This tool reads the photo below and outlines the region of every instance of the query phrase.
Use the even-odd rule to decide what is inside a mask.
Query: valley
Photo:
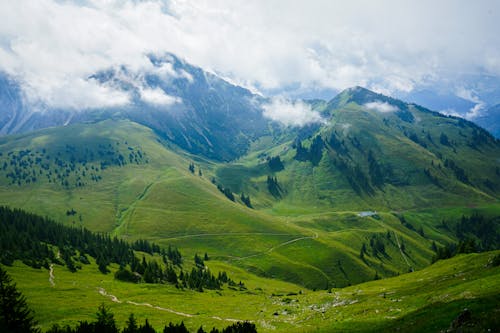
[[[500,142],[483,129],[463,119],[446,116],[355,86],[327,102],[311,104],[326,122],[289,128],[269,121],[256,127],[252,138],[244,138],[248,146],[220,151],[237,157],[227,161],[215,144],[206,152],[186,141],[180,141],[156,128],[122,115],[0,137],[0,204],[37,214],[77,229],[83,228],[129,242],[145,239],[164,248],[181,248],[184,268],[175,268],[176,274],[194,269],[191,258],[206,254],[205,265],[216,275],[224,270],[233,282],[211,289],[192,285],[181,288],[165,282],[167,273],[156,283],[145,283],[143,273],[135,273],[131,263],[110,263],[107,275],[95,256],[74,273],[55,258],[43,268],[29,268],[17,260],[6,266],[22,292],[26,294],[44,331],[56,323],[74,325],[80,320],[90,319],[100,303],[108,305],[122,323],[132,311],[141,322],[146,318],[158,329],[168,322],[184,322],[191,331],[201,326],[221,328],[234,321],[251,321],[259,331],[376,331],[400,328],[405,331],[438,330],[447,328],[464,306],[470,307],[481,323],[493,324],[491,313],[498,310],[498,268],[487,266],[499,249]],[[128,283],[114,278],[116,271],[139,274]],[[431,313],[431,317],[415,327],[415,318]],[[391,110],[380,112],[380,104]],[[146,255],[154,262],[156,254]]]

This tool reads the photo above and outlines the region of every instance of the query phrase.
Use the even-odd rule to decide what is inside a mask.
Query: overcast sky
[[[148,66],[145,53],[172,52],[194,64],[215,72],[240,84],[262,92],[325,89],[339,90],[356,85],[362,85],[382,93],[406,92],[435,83],[453,82],[462,74],[486,74],[500,77],[500,1],[463,0],[417,1],[377,1],[205,0],[182,1],[42,0],[0,0],[0,68],[21,80],[23,89],[30,98],[61,107],[95,107],[128,103],[126,95],[85,79],[96,71],[123,64],[139,70]]]

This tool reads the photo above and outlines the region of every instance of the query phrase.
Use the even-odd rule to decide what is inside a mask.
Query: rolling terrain
[[[235,132],[214,133],[209,125],[202,131],[185,130],[186,140],[143,121],[155,117],[154,111],[137,120],[130,116],[139,108],[124,117],[104,117],[0,138],[0,204],[49,217],[68,226],[83,227],[128,241],[146,239],[165,247],[179,247],[186,259],[205,253],[211,257],[207,264],[213,272],[226,271],[236,280],[243,280],[248,289],[198,292],[165,285],[127,284],[100,273],[95,262],[74,274],[56,263],[50,270],[29,268],[16,261],[9,271],[32,302],[43,329],[54,323],[73,323],[91,315],[100,302],[107,302],[122,322],[131,311],[160,327],[164,322],[184,320],[189,328],[221,326],[235,320],[251,320],[263,331],[354,330],[414,329],[433,330],[446,329],[464,306],[470,306],[484,321],[498,305],[498,269],[487,265],[497,252],[463,255],[429,266],[440,248],[472,239],[481,251],[498,249],[500,205],[500,143],[486,131],[463,119],[450,117],[358,87],[343,92],[330,101],[309,101],[312,108],[321,114],[324,122],[293,129],[265,120],[252,130],[224,117]],[[197,138],[201,134],[223,139],[207,151]],[[225,145],[238,130],[248,134],[242,142]],[[115,72],[101,73],[100,79],[122,84]],[[413,322],[431,312],[436,317],[415,327]],[[213,110],[195,121],[184,119],[193,124],[206,122]],[[72,303],[62,305],[63,299],[72,299]],[[119,268],[113,263],[112,273]]]

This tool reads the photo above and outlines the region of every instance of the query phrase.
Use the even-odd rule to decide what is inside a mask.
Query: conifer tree
[[[21,333],[28,332],[41,332],[36,326],[37,322],[33,319],[33,314],[27,305],[25,297],[17,289],[15,284],[5,270],[0,265],[0,332],[17,332]]]

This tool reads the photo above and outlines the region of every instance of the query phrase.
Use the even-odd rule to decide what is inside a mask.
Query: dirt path
[[[120,300],[114,295],[108,293],[103,287],[99,288],[98,287],[98,291],[102,296],[110,298],[111,301],[117,303],[124,303],[133,305],[138,306],[148,307],[154,309],[171,313],[181,316],[191,318],[195,316],[191,314],[181,312],[171,309],[153,305],[149,303],[140,303],[132,301],[128,301],[128,300],[124,302]],[[235,319],[231,318],[223,318],[216,316],[211,316],[210,318],[222,321],[237,322],[243,322],[244,320]]]
[[[268,254],[275,250],[276,249],[290,244],[299,241],[307,239],[317,239],[319,234],[315,232],[313,236],[308,236],[296,238],[279,244],[268,249],[268,250],[255,254],[243,257],[234,257],[236,258],[232,259],[237,261],[255,257]]]
[[[54,264],[50,264],[49,269],[49,282],[53,288],[54,286],[55,288],[55,283],[54,279],[55,281],[54,268]]]
[[[188,238],[203,237],[225,236],[250,236],[254,235],[269,236],[294,236],[297,234],[277,233],[202,233],[198,234],[194,234],[178,236],[175,237],[163,238],[163,240],[171,240]]]
[[[107,291],[103,288],[98,288],[98,292],[103,296],[110,298],[111,301],[117,303],[123,303],[115,296],[107,293]]]
[[[402,250],[401,247],[398,237],[396,232],[393,232],[395,236],[398,247],[403,258],[407,265],[411,268],[411,266],[406,257],[406,256]]]

